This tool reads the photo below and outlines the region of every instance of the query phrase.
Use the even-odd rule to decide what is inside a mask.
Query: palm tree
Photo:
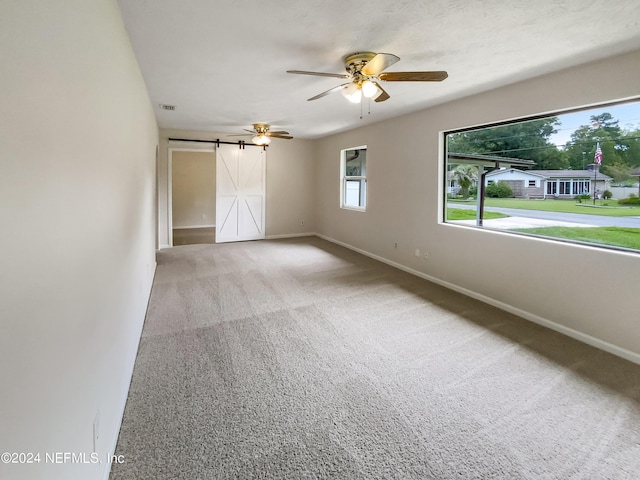
[[[448,173],[451,180],[455,180],[460,187],[461,191],[461,196],[465,198],[468,197],[469,188],[476,183],[478,178],[478,171],[476,166],[467,164],[460,164]]]

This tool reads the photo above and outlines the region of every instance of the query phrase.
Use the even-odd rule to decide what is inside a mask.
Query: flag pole
[[[598,168],[602,161],[602,152],[599,141],[597,142],[596,151],[594,157],[594,185],[593,202],[594,207],[596,203],[597,187],[597,174]]]

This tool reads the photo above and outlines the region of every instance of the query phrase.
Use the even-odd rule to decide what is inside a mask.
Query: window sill
[[[360,207],[343,205],[339,208],[346,210],[349,210],[361,212],[366,212],[366,207]]]

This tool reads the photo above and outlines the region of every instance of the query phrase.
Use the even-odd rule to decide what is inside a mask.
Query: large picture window
[[[360,210],[364,211],[366,208],[366,162],[367,150],[366,146],[357,147],[346,149],[341,151],[341,207],[351,209]]]
[[[532,235],[559,240],[640,252],[640,101],[610,103],[598,107],[474,128],[445,132],[445,199],[444,222],[476,228],[501,230],[520,235]]]

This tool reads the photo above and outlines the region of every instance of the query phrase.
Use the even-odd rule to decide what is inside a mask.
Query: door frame
[[[213,146],[209,147],[198,148],[180,147],[168,147],[168,176],[167,181],[168,181],[167,204],[168,205],[167,212],[168,238],[169,247],[173,247],[173,216],[172,212],[173,208],[172,201],[173,203],[172,192],[172,174],[173,152],[190,152],[209,153],[213,153],[214,169],[217,168],[216,163],[216,147]]]

